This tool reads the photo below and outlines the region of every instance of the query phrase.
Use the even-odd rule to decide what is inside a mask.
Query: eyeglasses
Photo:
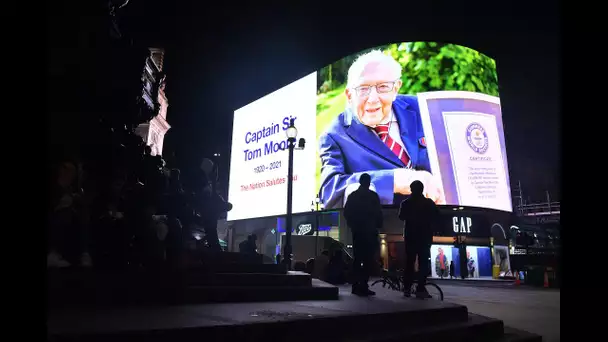
[[[372,86],[368,85],[359,86],[354,88],[358,96],[367,96],[371,94],[372,87],[376,89],[377,93],[381,94],[390,92],[394,89],[395,83],[398,81],[393,81],[391,82],[385,82],[377,84]]]

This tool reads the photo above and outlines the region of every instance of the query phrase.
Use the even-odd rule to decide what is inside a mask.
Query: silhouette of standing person
[[[246,254],[255,255],[257,254],[257,248],[256,244],[257,236],[256,234],[252,234],[248,235],[247,239],[243,241],[239,244],[239,252],[242,253]]]
[[[232,210],[232,204],[228,202],[221,196],[217,190],[218,184],[218,168],[216,164],[209,159],[205,158],[201,163],[199,174],[200,180],[199,188],[200,192],[199,196],[200,200],[201,216],[201,223],[204,228],[208,246],[211,251],[222,252],[217,231],[218,220],[222,214]]]
[[[455,275],[455,267],[453,259],[451,262],[450,260],[450,264],[449,271],[450,279],[453,279]]]
[[[414,263],[416,256],[423,262],[419,262],[418,283],[416,294],[416,298],[430,298],[425,286],[429,266],[427,261],[430,257],[430,247],[432,243],[433,229],[439,214],[436,204],[430,199],[423,197],[424,185],[418,181],[413,181],[410,186],[412,195],[401,203],[399,213],[399,217],[404,223],[404,231],[406,262],[404,276],[404,295],[410,298],[410,290],[413,278]]]
[[[368,283],[372,267],[376,261],[375,255],[379,248],[378,230],[382,225],[382,209],[379,197],[376,193],[370,190],[371,178],[369,174],[364,173],[360,177],[359,181],[360,185],[358,189],[353,192],[348,196],[344,211],[347,224],[351,229],[353,238],[354,259],[353,264],[354,282],[352,288],[352,293],[359,296],[364,296],[375,295],[374,291],[369,290]]]

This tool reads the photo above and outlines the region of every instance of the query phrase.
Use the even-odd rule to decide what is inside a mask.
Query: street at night
[[[320,7],[304,2],[237,4],[128,0],[78,1],[52,2],[46,22],[47,69],[43,175],[48,195],[45,201],[47,341],[285,341],[532,342],[560,340],[561,245],[561,99],[561,83],[558,5],[554,2],[502,3],[449,7],[424,2],[372,4],[373,11],[354,3],[326,2]],[[586,134],[580,146],[589,149]]]
[[[459,281],[456,285],[448,285],[442,280],[439,284],[444,293],[444,301],[467,306],[468,312],[502,320],[505,325],[518,329],[541,335],[544,341],[556,342],[560,340],[560,290],[534,288],[523,286],[505,285],[495,286],[483,284],[477,285],[470,281],[465,284]],[[372,289],[377,292],[377,296],[384,298],[390,298],[396,301],[409,300],[396,295],[396,292],[377,284]],[[345,287],[344,292],[348,291]]]

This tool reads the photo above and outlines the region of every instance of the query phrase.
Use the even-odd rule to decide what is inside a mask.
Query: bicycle
[[[373,282],[370,286],[373,286],[378,283],[382,283],[383,287],[389,286],[393,290],[402,292],[404,291],[403,272],[402,270],[396,273],[383,270],[382,274],[382,278]],[[427,281],[425,285],[426,291],[434,298],[443,301],[444,299],[444,295],[442,290],[437,284]],[[410,288],[410,294],[415,295],[418,285],[417,280],[413,280],[412,284]]]
[[[402,278],[400,275],[393,272],[390,272],[386,270],[383,270],[381,279],[375,281],[370,285],[373,286],[376,284],[381,282],[383,288],[387,286],[391,289],[397,291],[402,291],[403,284],[402,282]]]

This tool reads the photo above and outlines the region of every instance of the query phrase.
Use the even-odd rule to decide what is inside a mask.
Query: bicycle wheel
[[[392,280],[389,279],[387,282],[389,286],[392,290],[399,291],[400,291],[400,286],[398,282],[397,283]]]
[[[433,298],[438,300],[443,301],[444,297],[444,296],[443,292],[439,286],[433,283],[426,283],[425,287],[429,293]]]
[[[443,292],[439,286],[433,283],[428,283],[428,281],[425,285],[427,292],[432,296],[431,300],[432,299],[443,301],[444,297]],[[415,295],[417,288],[417,284],[418,283],[414,282],[411,287],[411,295]]]
[[[383,288],[386,287],[387,283],[385,279],[379,279],[375,281],[369,286],[373,286],[372,287],[376,284],[378,283],[382,283],[382,286]]]

